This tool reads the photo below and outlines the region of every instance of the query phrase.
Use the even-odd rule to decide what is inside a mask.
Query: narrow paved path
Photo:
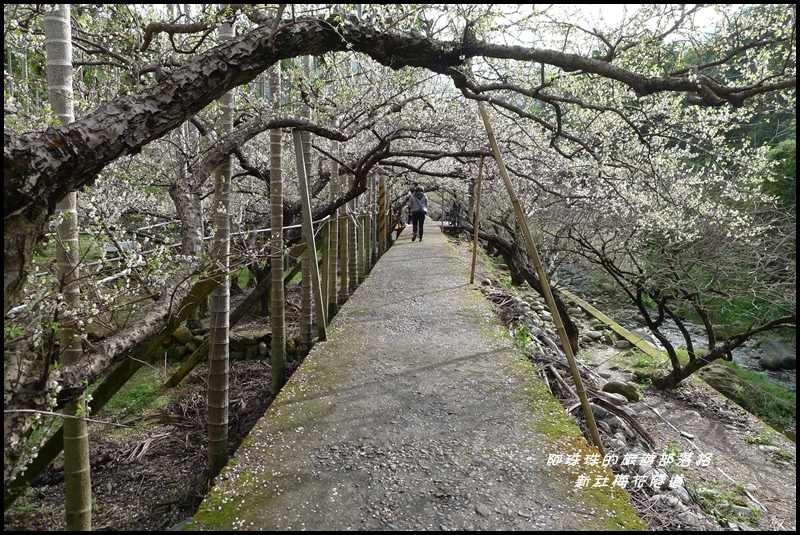
[[[595,452],[499,322],[446,237],[429,220],[423,241],[412,242],[408,227],[330,323],[327,340],[316,345],[222,473],[194,518],[183,529],[195,530],[587,530],[646,529],[624,490],[612,485],[613,473],[584,461]],[[572,456],[577,464],[549,463],[553,455]]]

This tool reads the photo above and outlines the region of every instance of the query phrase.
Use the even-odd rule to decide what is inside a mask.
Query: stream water
[[[767,353],[759,347],[759,342],[751,340],[732,351],[733,361],[741,367],[757,372],[790,391],[796,391],[796,370],[768,370],[761,366],[759,362]],[[684,323],[691,336],[695,350],[706,348],[708,341],[702,326],[690,323]],[[667,324],[661,331],[675,347],[683,349],[686,345],[683,336],[674,324]],[[634,323],[632,328],[626,325],[631,331],[642,335],[657,349],[664,350],[663,346],[652,336],[646,328]]]
[[[663,346],[659,343],[637,318],[639,314],[636,310],[615,303],[616,299],[610,299],[599,291],[597,284],[574,266],[564,265],[559,268],[557,275],[560,284],[581,296],[615,321],[630,331],[640,335],[658,349],[663,350]],[[796,391],[796,370],[767,370],[758,363],[766,354],[757,340],[751,340],[732,352],[734,362],[743,368],[757,372],[777,384],[791,391]],[[701,325],[688,322],[685,325],[691,336],[695,349],[704,349],[708,343],[704,329]],[[668,323],[660,330],[676,348],[686,348],[683,336],[673,323]]]

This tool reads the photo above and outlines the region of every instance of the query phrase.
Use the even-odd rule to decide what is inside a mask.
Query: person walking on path
[[[451,212],[452,218],[452,224],[455,226],[461,226],[461,206],[458,201],[454,201]]]
[[[412,227],[413,231],[412,242],[418,238],[422,242],[425,217],[428,210],[428,199],[424,192],[424,187],[420,185],[415,188],[414,194],[409,197],[409,208],[411,213]]]
[[[409,190],[406,200],[405,208],[406,214],[406,219],[408,225],[412,224],[411,212],[410,205],[410,198],[414,195],[416,186],[412,186]]]

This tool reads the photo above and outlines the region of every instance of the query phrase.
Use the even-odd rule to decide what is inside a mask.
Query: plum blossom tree
[[[780,222],[781,211],[757,185],[768,171],[764,148],[729,143],[733,124],[759,119],[750,115],[765,101],[794,115],[796,15],[790,4],[720,6],[649,4],[614,26],[593,25],[551,9],[516,5],[514,10],[475,5],[370,5],[360,16],[296,4],[290,12],[237,4],[239,35],[212,48],[210,38],[223,15],[210,9],[196,19],[163,20],[160,13],[97,5],[81,7],[74,37],[85,57],[75,81],[82,90],[77,121],[45,127],[10,100],[40,95],[30,77],[7,97],[4,144],[4,311],[6,315],[6,376],[5,457],[14,455],[29,434],[23,410],[45,410],[75,398],[114,365],[144,349],[184,314],[182,305],[202,278],[204,258],[186,222],[198,226],[199,213],[183,211],[187,203],[164,205],[165,189],[176,199],[190,199],[181,187],[158,187],[156,170],[165,166],[166,136],[190,119],[200,132],[208,131],[210,105],[234,87],[253,102],[234,111],[234,129],[190,161],[187,176],[201,196],[203,180],[232,153],[262,184],[279,178],[258,161],[261,132],[299,127],[315,133],[312,150],[326,162],[313,187],[317,216],[332,215],[366,192],[371,176],[379,172],[402,191],[423,178],[433,190],[466,197],[480,158],[490,156],[473,101],[486,104],[510,173],[531,223],[552,239],[545,244],[549,263],[579,257],[619,267],[618,279],[644,307],[655,327],[677,301],[705,310],[714,304],[703,298],[734,287],[742,297],[747,280],[760,284],[749,302],[758,313],[742,337],[795,321],[793,263],[793,231]],[[78,363],[44,371],[39,336],[8,318],[46,309],[48,301],[29,277],[43,266],[33,260],[57,203],[72,191],[82,191],[87,215],[116,214],[107,199],[144,198],[150,212],[185,217],[180,249],[164,247],[158,256],[129,255],[113,290],[129,297],[115,312],[106,304],[111,291],[100,274],[86,282],[106,324],[137,306],[137,320],[110,337],[94,342]],[[287,58],[313,56],[318,69],[302,94],[287,92],[287,99],[307,100],[315,121],[284,108],[265,107],[255,96],[258,77]],[[482,195],[483,232],[498,241],[514,236],[496,173],[487,164]],[[42,14],[27,6],[11,4],[4,7],[16,56],[36,66],[37,35],[30,30]],[[270,208],[252,211],[266,218],[299,213],[298,203],[288,195],[277,204],[270,191]],[[704,10],[720,10],[722,24],[709,33],[697,29],[697,18]],[[767,316],[761,306],[779,292],[786,315]],[[106,25],[103,40],[83,28],[87,20]],[[21,464],[12,458],[4,475],[7,483]],[[346,72],[356,59],[358,82]],[[253,195],[252,206],[264,207],[264,196]],[[5,70],[22,80],[20,65]]]

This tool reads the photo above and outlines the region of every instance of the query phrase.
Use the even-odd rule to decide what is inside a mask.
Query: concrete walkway
[[[186,530],[578,530],[648,529],[636,514],[626,491],[612,484],[615,476],[606,468],[587,462],[595,452],[515,344],[476,285],[469,285],[469,272],[435,222],[427,221],[423,242],[412,242],[408,226],[330,323],[327,340],[317,344],[219,477],[194,518],[182,528]]]

